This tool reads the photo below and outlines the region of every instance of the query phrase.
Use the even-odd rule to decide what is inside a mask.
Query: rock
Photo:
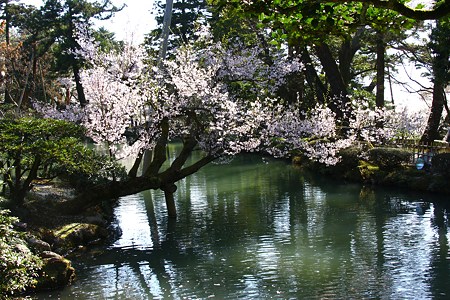
[[[43,262],[43,266],[40,272],[40,276],[36,285],[36,290],[44,290],[55,289],[64,286],[72,284],[75,279],[75,269],[71,266],[71,262],[65,258],[58,254],[50,251],[43,251],[40,255]]]
[[[26,240],[29,246],[34,249],[34,251],[38,254],[43,252],[44,251],[50,251],[51,249],[50,245],[46,242],[36,238],[32,236],[31,236],[26,239]]]
[[[108,234],[107,230],[103,227],[95,224],[81,223],[71,223],[63,226],[54,231],[56,241],[53,247],[62,250],[59,252],[69,252],[73,250],[78,248],[79,246],[88,245],[100,240],[107,238]]]
[[[31,254],[31,252],[29,248],[22,242],[19,242],[15,244],[13,248],[16,252],[20,253],[25,256],[27,256]]]
[[[104,227],[107,223],[107,221],[100,215],[94,215],[92,216],[87,216],[86,218],[86,222],[89,223],[99,225],[103,225]]]
[[[24,232],[27,231],[28,227],[28,224],[24,222],[17,222],[12,225],[14,225],[14,229],[18,231]]]

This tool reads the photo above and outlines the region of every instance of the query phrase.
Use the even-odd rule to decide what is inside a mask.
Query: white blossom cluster
[[[241,41],[236,41],[234,45],[226,48],[220,43],[216,43],[204,51],[203,55],[207,63],[221,66],[218,70],[217,75],[219,79],[231,82],[246,82],[251,84],[250,91],[259,95],[268,97],[273,96],[277,89],[285,83],[287,75],[301,70],[302,64],[298,59],[287,57],[283,51],[279,50],[273,50],[269,51],[258,46],[245,46]]]
[[[342,137],[338,137],[338,129],[336,125],[336,116],[330,109],[319,104],[308,113],[304,113],[294,106],[287,109],[279,107],[272,117],[267,129],[267,141],[271,141],[267,148],[268,153],[280,157],[291,155],[292,150],[300,150],[308,157],[313,160],[329,165],[335,165],[339,160],[339,150],[349,147],[354,141],[354,136]]]
[[[361,107],[353,108],[351,117],[350,128],[357,139],[371,143],[380,144],[397,139],[401,139],[416,138],[422,134],[425,130],[427,114],[424,112],[412,112],[404,108],[400,110],[395,110],[383,108],[376,108],[372,109]]]
[[[39,113],[40,113],[46,117],[58,120],[64,120],[75,123],[81,123],[85,116],[85,112],[81,107],[76,105],[72,105],[63,109],[59,109],[54,105],[44,103],[40,102],[32,102],[33,108]]]

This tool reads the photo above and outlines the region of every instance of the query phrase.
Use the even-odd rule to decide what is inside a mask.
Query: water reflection
[[[73,286],[51,295],[41,295],[44,299],[60,297],[64,299],[125,299],[240,298],[252,299],[261,298],[341,299],[345,298],[420,299],[437,299],[450,297],[448,282],[450,278],[449,227],[449,208],[428,202],[440,197],[419,198],[395,190],[366,188],[353,184],[338,184],[322,178],[309,177],[279,161],[264,163],[256,156],[243,156],[228,166],[213,165],[179,183],[176,197],[179,216],[176,222],[166,217],[165,204],[162,192],[150,191],[121,199],[115,213],[124,234],[102,253],[79,264],[79,281]]]

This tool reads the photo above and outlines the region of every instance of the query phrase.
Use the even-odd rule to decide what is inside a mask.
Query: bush
[[[353,169],[357,167],[358,167],[360,159],[361,149],[358,147],[350,147],[342,149],[338,152],[341,157],[341,162],[337,164],[341,164],[343,165],[345,169]]]
[[[16,205],[22,205],[26,195],[33,185],[33,181],[41,179],[52,179],[58,177],[64,177],[77,187],[85,188],[106,180],[123,177],[125,172],[121,169],[118,163],[113,162],[107,157],[98,154],[93,150],[86,147],[83,142],[84,134],[84,129],[74,124],[59,120],[25,117],[14,119],[0,119],[0,174],[5,179],[10,197]]]
[[[435,155],[432,159],[432,172],[437,173],[439,173],[443,175],[450,175],[450,153],[443,153]]]
[[[392,170],[401,166],[409,162],[411,155],[409,151],[403,149],[395,148],[374,148],[369,151],[369,161],[379,167],[383,170]]]
[[[8,296],[12,296],[21,292],[35,284],[39,269],[40,269],[42,264],[41,260],[30,251],[21,237],[21,234],[13,229],[13,224],[19,220],[8,215],[8,211],[4,210],[0,210],[0,295]]]
[[[59,177],[64,180],[67,180],[69,184],[79,192],[85,191],[99,184],[105,183],[111,180],[124,180],[127,176],[126,168],[115,161],[112,161],[109,157],[95,153],[95,150],[85,149],[85,151],[82,160],[84,167],[73,170],[66,169],[62,169]]]

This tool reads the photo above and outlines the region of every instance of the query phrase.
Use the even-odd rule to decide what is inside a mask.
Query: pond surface
[[[363,187],[357,184],[342,184],[328,179],[309,176],[282,161],[264,159],[251,155],[243,155],[226,165],[211,165],[179,183],[176,195],[178,217],[176,221],[167,218],[163,194],[158,191],[149,191],[120,199],[115,210],[118,225],[122,230],[122,236],[93,256],[74,262],[78,276],[76,284],[61,291],[37,295],[37,299],[247,299],[450,299],[449,209],[433,202],[447,197],[410,193],[395,189]]]

